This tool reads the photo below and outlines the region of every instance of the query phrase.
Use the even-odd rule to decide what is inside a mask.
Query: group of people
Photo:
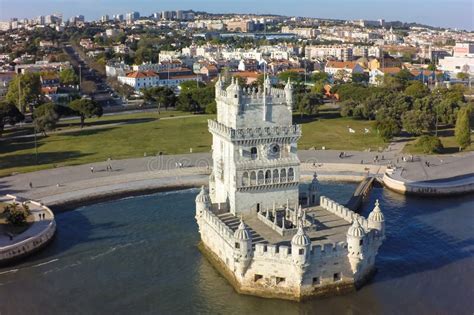
[[[39,213],[38,215],[40,220],[44,220],[45,218],[45,213]]]

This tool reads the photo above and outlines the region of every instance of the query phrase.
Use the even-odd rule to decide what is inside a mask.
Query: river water
[[[430,200],[403,196],[375,187],[362,213],[367,216],[376,198],[380,199],[381,206],[386,218],[387,238],[378,255],[376,263],[378,271],[373,280],[359,291],[343,296],[308,301],[300,303],[238,295],[202,256],[196,247],[199,237],[194,219],[194,199],[198,189],[122,199],[88,206],[57,214],[58,231],[56,239],[48,248],[18,266],[0,269],[0,314],[243,314],[474,314],[474,195]],[[340,202],[345,202],[354,190],[355,184],[322,183],[322,193]]]

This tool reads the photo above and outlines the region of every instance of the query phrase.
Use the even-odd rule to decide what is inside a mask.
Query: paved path
[[[162,184],[168,186],[178,186],[183,185],[185,181],[190,179],[195,183],[207,181],[207,175],[212,165],[211,155],[207,153],[196,153],[194,154],[157,156],[122,160],[114,160],[110,161],[113,171],[106,171],[108,161],[77,166],[70,166],[16,175],[0,178],[0,194],[10,193],[33,199],[44,201],[45,197],[89,189],[93,194],[95,188],[115,185],[113,189],[124,189],[128,187],[132,190],[134,184],[137,190],[143,188],[145,183],[149,183],[152,188]],[[301,172],[309,174],[315,171],[321,174],[344,173],[348,175],[363,175],[365,168],[370,165],[360,164],[361,160],[372,161],[374,156],[381,153],[357,152],[346,152],[347,157],[338,159],[339,151],[300,151],[299,156],[304,165]],[[375,166],[370,172],[376,172],[381,167]],[[381,164],[388,163],[389,151],[385,160]],[[28,187],[30,182],[34,188]],[[91,167],[95,168],[93,173]]]
[[[110,161],[113,171],[106,171],[108,161],[77,166],[69,166],[0,178],[0,195],[9,193],[43,201],[58,202],[58,199],[67,196],[71,197],[79,192],[99,195],[108,189],[116,192],[130,190],[143,190],[148,187],[164,187],[183,186],[188,181],[196,185],[207,182],[207,175],[212,165],[211,155],[207,152],[181,155],[169,155]],[[423,157],[420,161],[416,158],[414,162],[402,162],[400,150],[403,146],[395,143],[383,152],[359,152],[347,151],[344,158],[339,158],[340,151],[324,150],[301,150],[298,154],[302,164],[301,173],[304,179],[310,179],[309,175],[315,171],[321,175],[330,175],[363,176],[368,169],[371,174],[383,173],[384,166],[392,163],[404,167],[403,177],[412,180],[418,180],[437,179],[465,174],[474,173],[474,152],[461,155],[445,156],[441,158],[436,156]],[[424,165],[425,158],[431,162],[430,168]],[[378,155],[379,161],[374,164],[374,159]],[[34,188],[28,187],[30,182]],[[92,166],[95,172],[90,172]]]

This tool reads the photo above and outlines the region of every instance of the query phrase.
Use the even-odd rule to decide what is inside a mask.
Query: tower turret
[[[202,185],[200,193],[197,195],[195,200],[196,204],[196,219],[200,218],[205,210],[210,210],[211,202],[211,200],[208,192],[204,185],[203,187]]]
[[[227,96],[228,100],[232,103],[236,105],[238,105],[240,104],[241,94],[241,88],[239,84],[238,85],[238,80],[234,77],[232,77],[231,82],[231,83],[226,89]]]
[[[238,273],[243,276],[245,273],[252,258],[252,240],[251,236],[242,219],[241,219],[240,223],[237,229],[234,233],[234,260],[236,268]]]
[[[219,73],[218,78],[215,85],[216,95],[217,96],[221,90],[223,90],[224,83],[222,79],[222,77]]]
[[[384,216],[380,208],[378,199],[377,198],[374,208],[368,217],[368,225],[369,229],[376,229],[382,237],[383,240],[385,237],[385,223]]]
[[[347,234],[348,252],[348,256],[351,266],[352,271],[355,273],[360,270],[360,265],[363,259],[363,246],[364,238],[366,234],[364,229],[360,224],[357,218],[354,218],[352,226],[348,229]]]
[[[315,204],[317,199],[317,192],[319,184],[319,180],[318,182],[316,171],[313,175],[313,178],[311,183],[308,188],[308,205]]]
[[[293,86],[291,83],[290,77],[289,79],[288,77],[288,81],[284,88],[287,105],[290,110],[292,109],[294,104],[293,97]]]
[[[301,218],[298,222],[298,231],[293,237],[291,241],[291,250],[293,261],[297,268],[298,273],[300,278],[301,279],[305,269],[309,264],[309,256],[311,241],[309,237],[306,234],[304,230]]]

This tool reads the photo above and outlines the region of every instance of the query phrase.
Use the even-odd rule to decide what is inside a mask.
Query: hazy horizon
[[[51,0],[46,1],[30,0],[20,0],[14,1],[0,0],[0,20],[7,20],[13,17],[22,18],[31,18],[56,12],[62,13],[66,17],[81,14],[85,16],[86,20],[95,20],[105,14],[109,15],[133,11],[139,11],[141,15],[148,16],[155,12],[166,10],[191,9],[197,11],[206,11],[212,13],[239,13],[272,14],[337,19],[362,19],[375,20],[381,18],[390,21],[415,22],[435,26],[474,30],[474,5],[472,0],[360,0],[334,0],[329,3],[315,0],[299,0],[299,5],[263,0],[258,2],[247,0],[231,0],[227,1],[217,0],[206,0],[198,2],[190,0],[175,1],[167,0],[160,1],[142,0],[131,1],[127,0]]]

